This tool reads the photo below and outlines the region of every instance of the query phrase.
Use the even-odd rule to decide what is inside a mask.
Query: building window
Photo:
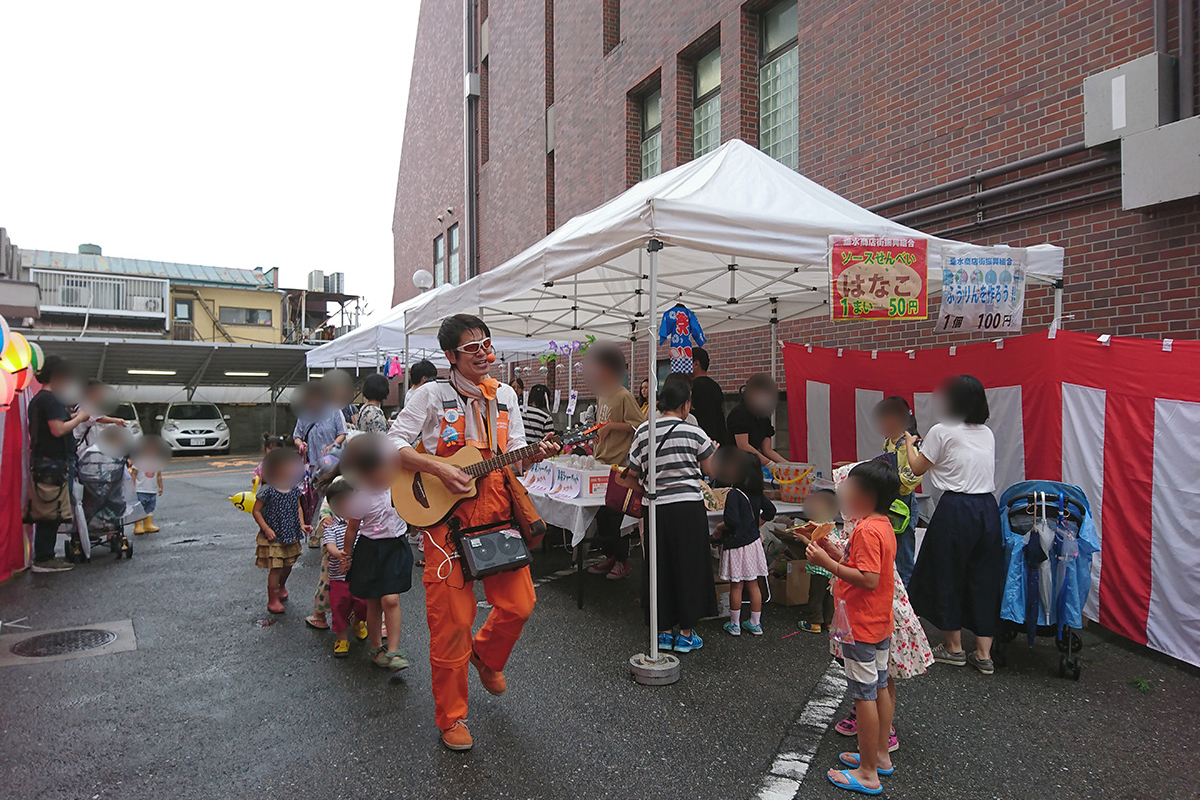
[[[661,121],[662,117],[661,98],[661,90],[656,89],[643,97],[642,104],[641,171],[642,180],[658,175],[661,171]]]
[[[448,261],[449,283],[452,285],[458,285],[461,279],[460,270],[460,257],[459,226],[457,222],[448,229],[449,246],[448,249],[449,256]]]
[[[792,169],[798,169],[799,109],[798,86],[798,6],[795,0],[787,0],[768,9],[762,14],[761,59],[759,76],[760,128],[760,146],[761,150]]]
[[[693,115],[694,137],[693,156],[698,158],[710,152],[719,146],[721,138],[720,128],[721,106],[721,58],[719,48],[715,48],[697,60],[695,68],[694,91],[695,97]]]
[[[434,285],[436,287],[445,284],[446,271],[445,264],[446,260],[445,243],[445,236],[440,234],[434,240],[434,261],[433,265]]]
[[[270,328],[273,324],[272,313],[271,309],[257,309],[233,307],[221,307],[219,313],[219,319],[222,324],[263,326]]]
[[[193,318],[193,301],[177,299],[173,301],[174,309],[174,319],[178,321],[192,322]]]

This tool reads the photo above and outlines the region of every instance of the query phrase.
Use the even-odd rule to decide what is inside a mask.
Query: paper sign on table
[[[541,462],[532,466],[527,473],[526,478],[526,485],[528,490],[543,493],[547,492],[553,487],[555,476],[555,468],[552,464],[545,462]]]
[[[555,486],[548,494],[559,499],[572,499],[578,497],[582,487],[582,477],[578,471],[561,469],[556,469]]]

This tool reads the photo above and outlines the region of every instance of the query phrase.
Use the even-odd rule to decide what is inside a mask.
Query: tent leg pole
[[[770,372],[772,380],[778,386],[778,360],[780,347],[778,327],[779,323],[778,318],[777,301],[772,297],[771,316],[769,325],[770,333]],[[772,425],[774,426],[776,422],[776,411],[773,410],[771,416]]]
[[[637,682],[647,685],[669,684],[679,680],[679,662],[677,658],[659,653],[658,646],[659,624],[658,620],[657,527],[655,494],[657,486],[656,468],[657,378],[654,366],[657,354],[657,339],[651,334],[647,339],[648,367],[648,402],[647,420],[648,426],[646,488],[648,569],[649,575],[649,606],[650,638],[648,656],[636,655],[630,660],[633,676]],[[653,318],[657,311],[658,251],[663,248],[662,242],[652,238],[647,244],[649,255],[649,318]]]
[[[1054,314],[1050,330],[1055,331],[1061,329],[1063,318],[1063,305],[1064,285],[1061,279],[1054,283]]]

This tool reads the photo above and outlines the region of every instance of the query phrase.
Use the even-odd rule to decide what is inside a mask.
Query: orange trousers
[[[431,676],[437,727],[443,731],[468,715],[468,684],[469,662],[472,652],[487,666],[498,671],[503,669],[535,605],[536,598],[529,567],[482,578],[486,599],[493,607],[481,629],[473,637],[471,630],[478,609],[472,583],[466,582],[457,559],[447,563],[443,552],[451,552],[447,526],[441,525],[427,531],[424,576],[430,643]],[[473,508],[459,508],[466,526],[481,525],[480,516],[494,517],[496,513],[508,514],[497,507],[502,498],[496,495],[488,475],[479,481],[481,491],[479,501],[465,503]]]

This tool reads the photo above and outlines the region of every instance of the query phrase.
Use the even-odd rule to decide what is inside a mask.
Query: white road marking
[[[814,689],[796,721],[789,730],[767,774],[760,783],[754,797],[758,800],[791,800],[796,797],[811,765],[812,760],[844,696],[847,687],[842,668],[835,659],[831,663]]]

